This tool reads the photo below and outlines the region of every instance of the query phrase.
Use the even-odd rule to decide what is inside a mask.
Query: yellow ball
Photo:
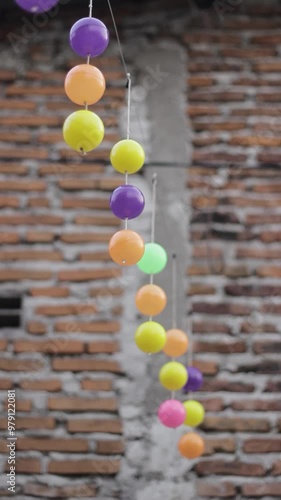
[[[80,110],[71,114],[65,121],[63,128],[63,136],[66,143],[74,150],[81,153],[87,153],[98,147],[104,138],[104,126],[102,121],[99,116],[92,112],[87,110]]]
[[[184,424],[191,427],[195,427],[200,425],[203,421],[205,416],[205,412],[204,408],[202,404],[194,400],[190,400],[183,403],[187,413],[185,414],[187,415]]]
[[[161,384],[168,390],[174,391],[182,389],[187,382],[188,378],[188,374],[187,370],[184,365],[178,362],[173,361],[165,364],[161,369],[159,375],[159,379]]]
[[[136,332],[135,337],[135,341],[138,348],[145,353],[152,354],[160,352],[163,348],[166,342],[166,334],[165,330],[162,325],[156,322],[148,321],[140,325]]]
[[[133,140],[127,139],[119,142],[113,147],[111,153],[110,158],[113,168],[124,175],[127,171],[128,174],[133,174],[143,167],[145,159],[145,153],[141,145],[137,142]]]

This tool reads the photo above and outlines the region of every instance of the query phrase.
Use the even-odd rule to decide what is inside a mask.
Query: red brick
[[[32,430],[47,429],[51,430],[55,428],[55,422],[54,418],[50,417],[17,417],[16,424],[17,430],[28,430],[26,429]],[[0,429],[5,430],[7,429],[7,418],[5,417],[0,419]]]
[[[117,278],[121,275],[121,271],[116,268],[107,268],[103,269],[88,269],[68,270],[60,271],[58,274],[58,279],[61,281],[86,282],[89,281],[106,279]]]
[[[20,242],[20,238],[18,234],[14,233],[2,232],[0,232],[0,244],[16,244]]]
[[[36,109],[36,103],[32,101],[25,100],[19,99],[1,99],[0,101],[0,105],[1,109],[16,110],[27,110],[32,111]]]
[[[47,328],[46,327],[43,323],[32,321],[33,322],[29,322],[26,327],[28,333],[35,335],[41,335],[46,333],[47,332]]]
[[[6,251],[0,251],[0,260],[3,261],[58,261],[62,260],[62,255],[57,251],[44,251],[40,250],[40,251],[29,250],[17,251],[8,250]]]
[[[96,392],[103,391],[112,391],[113,387],[113,384],[111,379],[98,379],[94,380],[90,379],[86,379],[81,381],[81,388],[82,390],[91,391],[98,391]]]
[[[217,292],[216,291],[215,287],[201,283],[195,283],[191,284],[188,291],[188,295],[194,296],[195,295],[205,295],[214,294]]]
[[[21,148],[17,147],[16,149],[0,148],[0,159],[20,159],[24,160],[28,158],[28,159],[39,160],[43,160],[48,158],[48,150],[44,148],[36,149],[30,147]],[[0,125],[5,124],[14,126],[18,126],[25,125],[23,120],[19,119],[4,119],[6,120],[0,118]],[[11,186],[15,185],[15,189],[14,187],[6,188],[13,190],[21,190],[17,187],[16,181],[3,181],[3,186]],[[35,183],[33,189],[27,189],[27,191],[42,191],[43,189],[37,188]],[[1,182],[0,186],[2,186]]]
[[[13,381],[10,379],[5,379],[1,378],[0,381],[0,390],[8,390],[13,388]]]
[[[194,352],[204,352],[217,353],[228,354],[241,353],[246,352],[247,348],[245,341],[232,341],[216,342],[198,341],[194,340]]]
[[[88,315],[93,314],[97,312],[97,307],[93,304],[79,303],[81,304],[72,304],[52,305],[40,306],[35,309],[35,314],[40,315],[54,317],[58,316],[79,315]]]
[[[37,359],[14,359],[3,358],[1,359],[0,360],[0,370],[13,372],[11,371],[20,372],[34,372],[39,371],[45,367],[45,364],[41,361]]]
[[[15,175],[27,175],[28,173],[28,168],[25,166],[18,163],[14,163],[10,162],[8,163],[0,163],[0,173],[2,174]],[[10,132],[6,134],[9,134],[10,138],[14,138],[13,137]],[[4,141],[9,140],[3,138]],[[1,132],[0,134],[0,140],[1,138]],[[13,199],[12,196],[11,199]],[[19,205],[14,205],[17,206]]]
[[[74,439],[70,438],[66,439],[58,438],[49,438],[51,437],[44,438],[20,437],[17,441],[17,451],[26,451],[33,450],[31,451],[51,452],[82,453],[88,451],[88,441],[81,439]]]
[[[251,307],[242,304],[230,303],[221,303],[215,304],[200,302],[193,304],[193,309],[194,313],[199,313],[221,315],[227,315],[229,314],[235,316],[247,316],[251,314]]]
[[[92,474],[107,475],[115,475],[119,472],[120,468],[120,460],[92,460],[82,460],[76,461],[72,460],[56,461],[52,460],[49,462],[48,469],[49,474],[64,475],[88,475]]]
[[[278,476],[281,475],[281,460],[277,460],[279,461],[276,461],[273,465],[271,474],[274,476]]]
[[[268,432],[270,428],[269,420],[263,419],[248,418],[234,417],[222,416],[218,417],[214,416],[206,416],[203,425],[204,430],[214,431],[245,432]]]
[[[273,354],[280,353],[281,351],[281,342],[277,340],[276,341],[272,340],[268,340],[267,342],[261,341],[255,341],[253,345],[253,349],[256,354],[272,353]]]
[[[30,270],[26,269],[0,269],[0,281],[8,282],[8,281],[37,280],[39,281],[44,280],[50,279],[52,275],[53,274],[49,271]]]
[[[274,438],[260,439],[256,438],[252,439],[249,439],[245,441],[243,447],[243,451],[246,453],[252,453],[256,454],[261,453],[261,454],[268,453],[280,453],[281,451],[281,439],[276,436]],[[271,411],[269,407],[267,411]]]
[[[22,458],[17,457],[16,462],[16,473],[19,474],[40,474],[42,471],[41,461],[39,459],[35,458],[30,458],[26,457]],[[5,469],[6,473],[10,471],[10,466],[7,462]]]
[[[251,476],[257,477],[266,475],[266,470],[261,464],[257,463],[249,463],[236,461],[232,461],[216,460],[212,459],[212,461],[202,461],[195,466],[195,470],[199,476],[212,475],[212,474],[219,475]]]
[[[37,288],[31,288],[29,292],[32,296],[37,297],[45,297],[60,298],[64,298],[69,296],[69,289],[65,287],[53,287],[39,288],[35,287]]]
[[[64,234],[60,236],[61,241],[65,243],[71,244],[94,243],[108,243],[113,235],[113,233],[99,233],[95,232],[97,233],[74,233]]]
[[[235,439],[231,438],[218,438],[220,437],[210,438],[209,437],[204,439],[205,443],[205,451],[204,455],[208,456],[217,453],[234,453],[236,449]]]
[[[55,331],[62,333],[94,333],[115,333],[119,332],[120,328],[119,322],[110,321],[98,322],[78,322],[70,321],[68,322],[59,322],[55,324]]]
[[[208,361],[196,359],[193,364],[196,368],[197,368],[205,375],[215,375],[218,371],[218,365],[216,362],[212,361]]]
[[[112,262],[111,258],[108,251],[98,251],[94,252],[84,252],[79,255],[79,259],[82,261],[91,261],[108,262]]]
[[[33,197],[28,199],[27,206],[33,208],[47,208],[50,206],[50,202],[47,198],[43,198]]]
[[[220,480],[218,484],[212,482],[201,481],[197,482],[197,493],[200,497],[223,498],[231,498],[236,497],[236,489],[235,485],[229,482],[223,482]]]
[[[44,164],[39,167],[39,175],[45,176],[46,175],[74,175],[93,174],[102,173],[104,170],[104,166],[101,164],[90,165],[84,164],[85,165],[79,164],[78,170],[76,163],[65,164],[57,163],[52,163],[48,164]],[[55,133],[44,134],[44,136],[49,136],[53,137],[55,134],[55,142],[59,142],[57,140],[59,137],[61,140],[61,132],[54,134]],[[46,140],[45,142],[50,142]]]
[[[4,215],[0,216],[0,224],[7,225],[61,225],[64,221],[63,217],[49,214],[43,215],[36,215],[20,214],[15,215]]]
[[[194,321],[193,324],[193,329],[194,333],[227,333],[225,334],[231,333],[231,328],[226,324],[218,323],[208,320],[207,322],[203,321]]]
[[[42,231],[28,231],[26,234],[25,238],[28,243],[52,243],[55,237],[54,233]]]
[[[80,215],[82,216],[77,216],[74,221],[77,225],[94,226],[116,226],[116,227],[120,226],[120,220],[113,216],[100,216]]]
[[[97,411],[106,412],[116,412],[118,408],[117,400],[113,398],[107,399],[103,398],[97,399],[86,399],[70,397],[62,397],[58,398],[48,398],[48,409],[52,411],[84,412],[99,412]]]
[[[12,196],[0,196],[0,208],[17,208],[20,206],[20,202],[19,198]]]
[[[111,354],[119,351],[119,343],[115,341],[101,341],[99,342],[91,342],[87,344],[86,351],[93,354],[104,353],[106,353]]]
[[[76,178],[70,178],[62,179],[58,181],[58,187],[64,190],[72,191],[83,190],[102,190],[111,191],[120,186],[123,182],[118,176],[113,178],[95,179],[81,179],[77,180]]]
[[[64,94],[64,90],[62,86],[36,86],[36,87],[32,85],[28,86],[18,85],[11,85],[7,87],[6,92],[7,96],[15,96],[13,95],[22,96],[28,95],[33,96],[35,95],[40,96],[59,96]]]
[[[84,345],[83,342],[67,339],[61,339],[57,338],[48,340],[40,341],[18,340],[14,342],[14,353],[31,352],[35,352],[46,353],[51,355],[58,354],[74,354],[83,353],[84,349]]]
[[[49,380],[43,380],[45,379],[39,380],[30,380],[26,379],[28,380],[22,380],[19,384],[20,388],[24,390],[33,391],[39,391],[56,392],[60,391],[62,387],[61,381],[57,379]]]
[[[114,361],[105,360],[99,359],[92,359],[70,358],[59,358],[54,360],[52,364],[53,370],[58,371],[71,371],[75,372],[90,371],[102,371],[116,373],[121,373],[122,371],[120,366],[118,362]],[[1,366],[1,360],[0,362],[0,368]]]
[[[275,380],[268,380],[266,386],[264,390],[266,392],[281,392],[281,381]]]
[[[21,400],[17,399],[16,402],[16,411],[19,412],[30,412],[32,409],[32,401],[30,400]],[[4,403],[5,410],[7,407],[8,409],[8,401],[7,399]]]
[[[70,497],[79,499],[86,498],[92,498],[96,496],[97,490],[96,485],[86,484],[78,484],[66,486],[54,487],[49,484],[45,485],[41,483],[39,484],[29,483],[23,486],[23,490],[26,495],[30,495],[33,497],[46,499],[51,498],[59,498],[66,499]]]
[[[244,485],[242,485],[242,494],[245,496],[250,497],[254,497],[263,498],[267,496],[271,496],[275,497],[280,498],[281,484],[281,482],[269,483],[263,481],[262,483],[248,483]]]
[[[281,267],[271,265],[273,266],[261,266],[257,268],[256,272],[259,277],[267,277],[280,278],[281,276]]]
[[[0,339],[0,351],[6,351],[7,349],[8,341],[5,339]]]
[[[281,364],[279,360],[280,359],[262,359],[262,360],[255,363],[242,364],[237,367],[237,371],[248,373],[265,374],[280,374],[281,370]]]
[[[96,442],[96,452],[99,454],[110,455],[114,455],[123,454],[125,450],[125,445],[123,441],[119,440],[104,440],[102,441],[100,440]]]
[[[253,384],[248,384],[241,382],[231,382],[231,381],[215,379],[216,380],[204,380],[202,388],[203,393],[204,392],[214,392],[221,391],[228,392],[249,393],[253,392],[255,388]]]
[[[109,297],[122,296],[124,293],[124,289],[121,287],[117,287],[106,286],[102,287],[98,287],[94,288],[89,291],[89,296],[92,297]]]
[[[118,434],[122,434],[122,425],[120,420],[114,419],[93,420],[93,419],[88,420],[84,419],[77,419],[75,420],[69,420],[67,426],[68,432],[73,433],[79,432],[80,433],[101,433]]]
[[[64,198],[62,201],[62,207],[66,209],[81,209],[104,210],[108,210],[109,208],[109,202],[107,199],[101,198],[102,199],[94,198],[96,199],[90,198],[79,198],[75,197],[75,198],[71,197],[73,198]]]

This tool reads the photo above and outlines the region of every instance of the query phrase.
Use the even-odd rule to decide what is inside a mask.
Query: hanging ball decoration
[[[152,284],[148,284],[140,288],[137,293],[135,299],[136,306],[140,313],[144,315],[151,316],[155,316],[161,313],[165,309],[167,302],[167,297],[163,289],[156,285]]]
[[[128,139],[117,142],[119,143],[115,144],[111,151],[110,160],[114,169],[123,174],[133,174],[142,168],[145,161],[145,154],[144,150],[140,144],[133,140]]]
[[[162,386],[168,390],[175,391],[180,389],[186,384],[188,375],[187,376],[187,371],[183,364],[173,361],[165,364],[161,369],[159,375],[159,379]]]
[[[186,393],[187,392],[193,392],[198,391],[201,387],[203,383],[203,376],[202,372],[198,369],[194,367],[189,367],[187,368],[188,374],[188,379],[187,383],[182,390]]]
[[[97,68],[89,64],[81,64],[71,69],[67,75],[65,81],[65,91],[69,99],[76,104],[83,106],[86,105],[91,105],[97,103],[102,97],[105,91],[106,84],[105,79],[101,71]]]
[[[141,260],[138,264],[139,269],[146,274],[157,274],[163,271],[167,264],[168,259],[167,254],[164,248],[160,245],[156,243],[147,243],[145,246],[145,251],[143,256]]]
[[[204,441],[201,436],[193,432],[191,432],[184,435],[180,440],[178,444],[178,448],[181,455],[186,458],[190,459],[194,459],[198,458],[203,455],[205,449],[205,445]]]
[[[184,422],[186,414],[185,409],[183,405],[180,401],[173,399],[169,400],[165,400],[160,406],[158,410],[158,417],[162,424],[167,427],[172,428],[176,428],[182,425]]]
[[[203,405],[197,401],[193,400],[190,400],[183,403],[184,406],[186,411],[186,417],[184,423],[186,425],[192,427],[196,427],[200,425],[203,421],[205,416],[205,411]]]
[[[17,5],[24,10],[31,13],[41,13],[49,11],[49,10],[57,4],[58,4],[59,0],[16,0]]]
[[[160,352],[165,344],[166,340],[166,332],[162,325],[153,321],[145,322],[139,326],[135,334],[135,341],[138,348],[142,351],[148,354],[154,354]]]
[[[109,244],[109,253],[113,261],[122,266],[128,266],[135,265],[141,258],[144,252],[144,242],[139,234],[131,230],[120,230],[111,237]]]
[[[114,215],[120,219],[133,219],[139,216],[143,212],[145,205],[145,200],[143,195],[141,191],[136,187],[132,185],[123,185],[115,189],[112,194],[110,200],[110,207]]]
[[[79,20],[72,26],[70,33],[70,44],[74,52],[82,57],[88,57],[86,56],[96,57],[102,54],[107,48],[109,41],[109,33],[103,22],[93,17],[87,17]]]
[[[178,329],[172,329],[168,331],[167,332],[167,340],[163,350],[166,355],[174,358],[179,357],[186,353],[188,349],[188,338],[186,334],[182,331]]]
[[[80,110],[71,114],[65,121],[63,128],[63,136],[66,143],[74,150],[83,154],[91,151],[98,147],[104,138],[104,126],[102,121],[99,116],[92,112],[87,110]]]

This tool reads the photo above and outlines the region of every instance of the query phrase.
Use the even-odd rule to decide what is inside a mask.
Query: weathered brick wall
[[[127,284],[132,295],[134,278],[125,281],[107,256],[107,241],[118,225],[108,210],[108,194],[119,181],[108,165],[109,149],[120,136],[120,119],[125,93],[122,67],[114,51],[97,61],[108,81],[107,95],[95,108],[106,123],[107,135],[103,146],[80,163],[61,140],[61,123],[73,107],[63,94],[63,82],[66,71],[76,62],[67,45],[67,30],[82,13],[77,11],[52,20],[15,53],[8,42],[3,43],[4,58],[0,75],[1,105],[0,130],[1,246],[0,294],[23,296],[22,328],[1,330],[0,385],[3,409],[8,388],[16,387],[18,404],[18,447],[17,458],[19,499],[99,497],[104,500],[116,498],[143,500],[143,483],[159,484],[169,500],[183,500],[174,478],[168,483],[169,471],[148,472],[137,487],[146,454],[157,458],[157,444],[148,439],[140,446],[148,422],[142,406],[149,388],[132,385],[124,398],[124,390],[134,377],[134,366],[119,355],[118,339],[123,306],[129,307],[123,292]],[[193,258],[189,265],[189,298],[192,302],[196,362],[206,374],[201,397],[208,412],[202,431],[207,443],[206,456],[194,465],[182,464],[178,470],[190,498],[189,482],[197,486],[196,498],[278,498],[280,494],[280,399],[280,256],[280,110],[280,34],[281,10],[276,1],[260,6],[243,3],[220,21],[214,9],[206,15],[179,1],[165,8],[156,2],[151,5],[123,7],[118,22],[129,54],[140,34],[147,45],[170,38],[187,49],[189,84],[187,109],[193,132],[194,160],[187,172],[187,183],[191,204],[186,209],[191,219],[190,239]],[[6,498],[6,417],[1,418],[1,496]],[[112,478],[119,470],[124,446],[119,411],[125,423],[126,460],[118,482]],[[139,380],[143,376],[140,361],[135,367]],[[7,18],[7,34],[16,26]],[[128,487],[123,496],[121,482],[126,480]],[[128,380],[122,377],[123,371],[129,374]],[[134,73],[134,59],[129,62]]]

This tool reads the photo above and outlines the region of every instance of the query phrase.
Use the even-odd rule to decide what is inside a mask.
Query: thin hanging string
[[[131,86],[132,88],[131,74],[129,73],[127,73],[127,79],[128,97],[127,116],[127,139],[130,139],[130,130],[131,112]]]
[[[108,5],[110,12],[114,28],[119,49],[120,57],[127,79],[127,85],[126,83],[127,89],[129,84],[128,75],[131,75],[130,74],[128,70],[128,67],[126,63],[122,47],[120,39],[116,22],[110,0],[107,0]],[[139,112],[136,113],[141,136],[144,141],[144,135],[139,117]],[[134,104],[137,109],[137,104],[134,100]],[[131,88],[130,90],[130,97],[131,95]]]
[[[177,328],[177,255],[174,253],[172,257],[173,258],[172,263],[172,327],[173,329]]]
[[[128,69],[125,60],[124,56],[120,39],[113,11],[110,0],[107,0],[107,1],[112,19],[116,35],[117,41],[119,48],[121,60],[127,77],[128,74]]]
[[[92,17],[93,11],[93,0],[90,0],[89,9],[89,17]]]
[[[155,241],[155,237],[156,217],[156,202],[157,182],[157,174],[155,173],[153,174],[152,183],[153,188],[152,197],[152,214],[151,233],[151,242],[154,243]]]

